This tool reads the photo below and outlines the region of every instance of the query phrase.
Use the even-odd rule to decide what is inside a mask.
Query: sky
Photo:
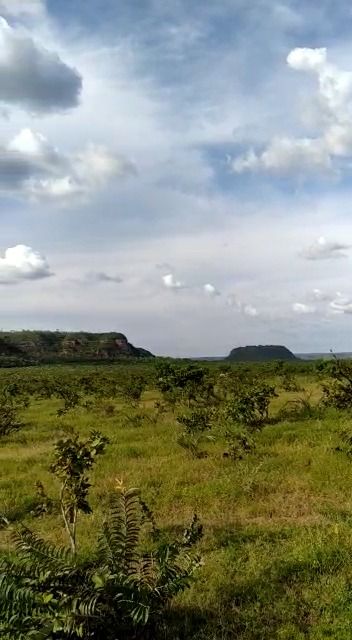
[[[227,354],[233,347],[251,344],[283,344],[296,352],[352,351],[352,77],[352,5],[346,0],[216,0],[0,0],[0,301],[2,329],[49,329],[124,332],[132,343],[164,356],[217,356]]]

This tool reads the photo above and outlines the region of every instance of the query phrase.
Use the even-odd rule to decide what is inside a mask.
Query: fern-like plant
[[[196,515],[180,540],[156,542],[160,535],[150,511],[140,497],[139,490],[126,488],[119,482],[111,498],[108,512],[102,523],[96,546],[89,559],[78,558],[69,530],[70,547],[60,548],[42,539],[23,525],[11,533],[17,554],[14,560],[6,559],[0,563],[0,636],[2,640],[76,640],[80,639],[117,640],[153,637],[166,606],[173,597],[188,587],[200,559],[190,550],[203,534]],[[62,452],[63,458],[58,456],[52,471],[66,479],[67,473],[64,461],[72,458],[66,453],[80,450],[74,438],[58,445],[57,452]],[[105,443],[100,435],[95,433],[94,443],[98,446],[92,452],[93,434],[89,442],[89,452],[83,447],[90,462]],[[143,547],[146,526],[152,533],[148,551]],[[80,469],[86,469],[87,457],[81,468],[74,455],[74,460]],[[74,493],[71,499],[78,504]]]

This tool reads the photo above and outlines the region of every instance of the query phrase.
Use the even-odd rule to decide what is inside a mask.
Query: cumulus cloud
[[[62,158],[61,167],[70,173],[36,180],[30,180],[27,185],[28,191],[35,199],[57,201],[65,201],[77,197],[85,198],[94,192],[102,188],[114,178],[136,175],[136,168],[132,163],[120,155],[111,151],[105,147],[89,144],[86,149],[66,159]]]
[[[208,295],[210,297],[216,297],[221,295],[220,291],[213,285],[211,283],[207,283],[203,285],[203,290],[207,296]]]
[[[263,171],[275,173],[287,173],[291,172],[304,173],[308,171],[325,170],[331,170],[331,161],[329,153],[325,147],[323,141],[316,139],[304,138],[300,139],[288,138],[275,138],[263,152],[257,153],[253,150],[235,159],[231,163],[231,167],[234,173],[242,173],[246,171]]]
[[[169,273],[163,276],[162,277],[162,281],[164,285],[167,289],[177,290],[178,289],[184,288],[184,285],[181,281],[177,280],[173,273]]]
[[[327,56],[327,52],[326,48],[295,48],[287,55],[287,64],[293,69],[301,71],[311,71],[320,73],[326,66]]]
[[[112,153],[105,147],[92,144],[89,144],[86,149],[75,157],[74,162],[75,172],[79,181],[99,186],[107,181],[108,179],[118,175],[136,175],[136,169],[134,164],[121,156]]]
[[[63,62],[58,55],[40,46],[28,35],[22,31],[11,28],[4,18],[0,18],[0,102],[21,107],[32,112],[49,112],[65,110],[77,106],[82,86],[82,78],[78,72]]]
[[[7,284],[16,283],[22,280],[33,280],[45,278],[52,275],[48,264],[46,260],[42,255],[25,245],[17,245],[6,250],[3,257],[0,257],[0,284]]]
[[[243,155],[231,160],[230,165],[233,173],[242,173],[248,171],[261,171],[286,174],[314,172],[318,173],[334,170],[334,159],[343,159],[352,155],[352,72],[340,69],[329,62],[326,48],[295,48],[287,55],[287,63],[290,68],[299,72],[308,72],[314,75],[318,82],[317,99],[316,103],[318,107],[317,124],[321,130],[318,136],[310,137],[274,137],[263,150],[259,152],[252,149]]]
[[[292,306],[293,311],[298,314],[310,314],[315,312],[315,308],[314,306],[299,302],[295,302]]]
[[[46,138],[39,133],[33,132],[29,129],[24,129],[10,141],[7,146],[0,148],[0,187],[9,191],[24,188],[27,181],[31,179],[36,178],[43,174],[47,174],[55,172],[60,168],[63,160],[54,148],[50,146]]]
[[[344,243],[337,242],[328,240],[323,236],[321,236],[312,244],[306,248],[301,252],[301,256],[308,260],[326,260],[331,259],[344,258],[348,257],[345,251],[349,249],[351,245]]]
[[[341,70],[336,66],[328,62],[327,48],[296,48],[289,53],[287,57],[287,62],[288,66],[295,70],[312,72],[317,76],[320,105],[333,120],[339,120],[346,116],[350,113],[350,102],[352,95],[352,72]]]
[[[42,200],[65,203],[75,198],[85,198],[94,192],[102,188],[115,177],[135,175],[136,171],[134,165],[119,154],[115,153],[104,147],[90,144],[83,151],[66,156],[53,147],[41,133],[25,128],[18,133],[7,145],[0,150],[0,188],[12,192],[17,195],[28,196],[35,200]]]

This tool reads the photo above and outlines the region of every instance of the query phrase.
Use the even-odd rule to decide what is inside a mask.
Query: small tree
[[[235,396],[225,404],[224,411],[224,418],[231,423],[239,423],[253,428],[257,428],[264,424],[268,419],[269,415],[269,408],[271,399],[276,396],[275,388],[269,385],[261,384],[258,383],[252,386],[246,386],[239,390]]]
[[[23,422],[20,419],[19,414],[19,410],[23,407],[20,405],[22,404],[18,405],[15,398],[11,396],[7,396],[3,394],[0,397],[0,437],[8,435],[13,432],[17,431],[23,426]]]
[[[126,400],[134,406],[138,405],[141,399],[142,394],[146,386],[146,382],[143,377],[138,376],[134,376],[125,381],[121,388],[121,393],[124,399]]]
[[[109,440],[97,431],[92,431],[88,439],[80,441],[77,432],[58,441],[55,447],[55,460],[49,469],[61,480],[60,503],[61,511],[73,554],[76,554],[76,533],[78,512],[91,513],[91,508],[87,499],[90,486],[87,475],[94,463],[96,456],[102,454]]]
[[[352,409],[352,363],[347,360],[340,360],[334,356],[333,360],[321,363],[319,367],[320,373],[325,374],[329,373],[329,380],[322,383],[323,393],[323,403],[327,406],[333,406],[339,409]]]
[[[207,456],[206,452],[200,450],[200,445],[204,439],[204,433],[211,430],[212,422],[212,413],[209,409],[197,408],[188,413],[177,416],[177,420],[183,427],[183,431],[177,440],[178,444],[189,451],[194,457],[199,458],[205,457]],[[206,439],[210,440],[209,435]]]

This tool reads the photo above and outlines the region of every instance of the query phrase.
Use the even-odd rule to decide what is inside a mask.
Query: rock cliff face
[[[276,345],[259,345],[255,346],[250,346],[235,348],[231,351],[227,359],[232,361],[243,362],[248,362],[252,361],[255,362],[279,360],[291,361],[298,359],[291,351],[284,346]]]
[[[14,331],[12,332],[0,332],[0,357],[10,355],[42,361],[73,360],[73,361],[110,360],[129,357],[138,358],[153,357],[151,353],[145,349],[134,347],[123,334],[114,332],[108,333],[98,333],[76,332],[68,333],[56,331]]]

